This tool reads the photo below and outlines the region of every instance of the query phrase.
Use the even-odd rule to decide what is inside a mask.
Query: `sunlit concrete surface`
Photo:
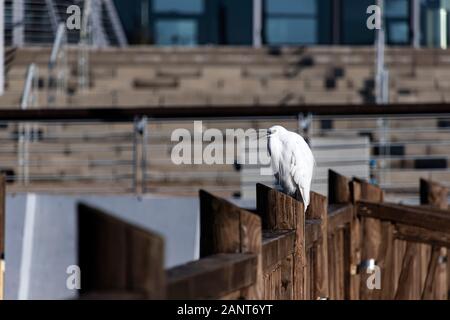
[[[197,259],[199,255],[199,204],[197,198],[167,198],[147,196],[141,199],[131,196],[71,196],[37,195],[34,207],[35,223],[31,233],[31,247],[24,244],[24,225],[26,208],[30,209],[30,196],[22,194],[14,196],[8,196],[6,204],[6,265],[5,294],[7,299],[16,299],[20,297],[28,299],[60,299],[75,298],[78,292],[66,289],[66,268],[77,263],[76,209],[78,203],[84,203],[103,210],[117,217],[147,229],[155,231],[164,237],[166,241],[165,255],[166,259],[165,264],[167,268]],[[26,252],[31,252],[31,259],[22,263],[22,251],[25,247]]]

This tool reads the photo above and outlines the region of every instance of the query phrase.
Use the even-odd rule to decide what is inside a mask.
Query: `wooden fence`
[[[6,185],[4,176],[0,174],[0,300],[3,300],[4,296],[4,280],[5,260],[4,262],[5,254],[5,203]]]
[[[413,206],[385,203],[383,191],[375,186],[357,179],[350,180],[330,170],[329,177],[329,199],[316,193],[311,193],[311,203],[306,212],[301,201],[263,185],[257,185],[257,209],[252,213],[204,191],[200,192],[201,224],[200,259],[169,270],[163,271],[164,241],[160,236],[129,225],[95,209],[80,204],[79,212],[80,266],[83,272],[82,285],[84,298],[122,297],[156,299],[347,299],[447,299],[450,282],[446,248],[450,246],[450,212],[447,208],[447,190],[433,182],[421,180],[421,205]],[[377,269],[381,287],[377,288]]]
[[[79,261],[82,272],[82,298],[205,299],[441,299],[447,299],[450,282],[446,248],[450,247],[450,211],[447,207],[447,189],[430,181],[420,180],[421,205],[411,206],[384,202],[384,192],[376,186],[357,179],[349,179],[331,171],[329,175],[329,198],[315,193],[311,193],[311,203],[305,213],[302,201],[263,185],[257,185],[257,209],[252,213],[205,191],[200,192],[201,237],[200,242],[200,259],[169,270],[164,270],[164,240],[159,235],[133,226],[85,205],[79,205]]]

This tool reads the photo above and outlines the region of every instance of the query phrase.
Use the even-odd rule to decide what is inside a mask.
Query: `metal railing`
[[[28,165],[29,159],[29,143],[32,138],[31,133],[35,126],[34,124],[26,123],[19,123],[18,128],[18,140],[17,153],[18,167],[20,179],[23,184],[27,185],[29,181],[29,169]],[[34,108],[38,106],[38,89],[39,83],[38,68],[35,64],[31,64],[28,68],[25,83],[21,100],[21,109],[26,110],[29,108]]]
[[[67,43],[67,39],[66,28],[64,23],[60,23],[57,32],[55,40],[53,45],[48,67],[48,87],[47,100],[48,106],[53,106],[56,101],[56,97],[60,94],[65,94],[67,87],[67,78],[68,68],[66,47]]]
[[[450,143],[450,105],[393,105],[380,106],[317,106],[270,106],[266,108],[226,106],[214,108],[186,108],[98,109],[0,110],[0,118],[5,124],[39,122],[39,131],[32,133],[27,164],[30,169],[28,189],[54,191],[56,184],[59,191],[82,192],[127,192],[138,193],[157,192],[175,194],[195,194],[200,187],[231,194],[239,194],[243,183],[254,184],[254,179],[241,180],[242,169],[234,165],[219,166],[197,165],[176,166],[171,161],[171,151],[176,142],[171,141],[171,134],[175,128],[193,129],[193,120],[203,119],[206,128],[217,128],[224,132],[225,128],[265,128],[274,124],[280,124],[307,135],[317,156],[318,169],[314,183],[321,184],[320,170],[333,168],[345,173],[355,173],[359,167],[364,174],[354,174],[379,184],[391,192],[415,192],[418,176],[435,179],[447,185],[450,180],[450,171],[448,163],[450,152],[446,152]],[[14,131],[0,137],[4,141],[0,150],[0,159],[15,158]],[[385,140],[381,139],[378,122],[380,116],[388,120],[389,129]],[[18,189],[23,188],[22,171],[9,180],[15,180]],[[14,165],[14,161],[2,161],[2,169],[7,169],[6,164]],[[340,139],[340,143],[326,142],[328,137]]]
[[[78,54],[78,86],[79,90],[84,91],[89,88],[89,49],[93,42],[93,38],[92,27],[93,29],[92,5],[91,0],[85,0],[84,4],[82,22],[80,33],[79,49]]]
[[[33,45],[52,45],[56,36],[59,23],[65,23],[67,18],[67,8],[72,5],[78,5],[82,11],[84,6],[83,0],[78,1],[66,0],[6,0],[4,16],[5,20],[5,44],[19,47]],[[113,2],[106,0],[94,0],[94,14],[106,21],[111,30],[105,30],[104,24],[99,21],[94,24],[96,34],[103,34],[104,40],[102,45],[111,46],[126,46],[127,42],[124,33],[123,28],[117,16],[116,10]],[[74,30],[69,33],[68,42],[72,44],[78,44],[80,30]],[[100,43],[95,42],[96,45]]]

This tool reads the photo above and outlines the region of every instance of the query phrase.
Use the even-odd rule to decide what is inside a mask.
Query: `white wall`
[[[165,238],[166,267],[170,267],[197,259],[199,255],[199,204],[197,198],[167,198],[145,197],[141,200],[131,196],[91,196],[87,197],[44,195],[37,195],[34,206],[35,224],[32,234],[31,249],[31,255],[22,256],[25,241],[23,240],[24,232],[25,211],[30,209],[30,196],[25,195],[7,196],[6,205],[6,264],[5,295],[7,299],[17,299],[21,287],[21,297],[27,299],[64,299],[76,296],[76,292],[68,290],[66,286],[66,268],[70,265],[77,264],[76,231],[76,205],[81,202],[104,210],[113,215],[142,227],[156,231]],[[25,281],[28,275],[29,282]]]

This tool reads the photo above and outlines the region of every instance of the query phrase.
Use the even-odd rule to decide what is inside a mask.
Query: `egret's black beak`
[[[250,139],[260,139],[269,138],[271,134],[272,133],[270,129],[267,129],[265,133],[263,131],[258,137],[258,134],[255,138],[251,137]]]

